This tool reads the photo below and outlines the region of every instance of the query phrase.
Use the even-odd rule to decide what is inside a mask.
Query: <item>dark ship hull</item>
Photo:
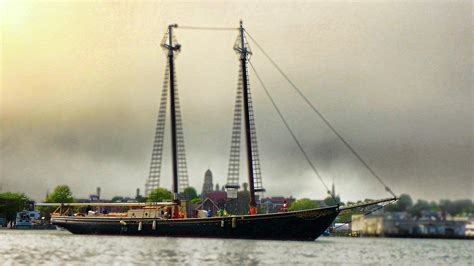
[[[225,238],[248,239],[289,240],[301,240],[312,241],[319,237],[331,224],[339,213],[338,207],[324,208],[300,211],[271,214],[250,215],[204,218],[174,219],[141,219],[125,217],[84,217],[62,216],[52,217],[52,223],[76,234],[121,235],[179,237]]]

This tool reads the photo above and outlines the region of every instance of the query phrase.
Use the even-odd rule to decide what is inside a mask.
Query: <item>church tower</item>
[[[202,195],[203,199],[206,195],[206,194],[213,191],[213,178],[212,173],[210,169],[209,169],[205,172],[204,181],[204,182],[201,195]]]

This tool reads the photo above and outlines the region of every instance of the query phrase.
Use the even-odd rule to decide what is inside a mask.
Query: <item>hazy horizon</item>
[[[214,2],[48,2],[6,1],[1,3],[1,124],[0,191],[20,191],[40,201],[57,185],[68,184],[76,197],[86,197],[100,186],[104,197],[133,196],[137,187],[143,190],[147,178],[166,57],[159,44],[168,24],[195,26],[237,27],[241,18],[246,28],[317,107],[397,194],[405,193],[428,200],[474,198],[473,80],[472,1],[419,1],[415,2],[377,1],[252,2],[248,1]],[[175,36],[183,48],[176,61],[178,84],[183,120],[190,185],[201,191],[205,170],[210,168],[214,174],[214,183],[226,184],[234,100],[238,76],[238,58],[232,48],[238,32],[194,31],[177,28]],[[251,59],[327,184],[335,183],[337,192],[344,201],[389,196],[382,187],[311,111],[250,41],[254,53]],[[326,196],[324,188],[314,175],[273,109],[256,78],[250,71],[264,186],[269,194],[319,199]],[[169,131],[167,125],[161,187],[170,188]],[[241,171],[241,183],[245,181],[245,171]]]

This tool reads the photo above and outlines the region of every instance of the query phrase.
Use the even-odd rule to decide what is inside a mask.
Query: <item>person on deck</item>
[[[222,216],[220,217],[224,216],[224,211],[225,213],[224,209],[219,209],[218,212],[218,216]]]
[[[251,207],[249,213],[251,214],[249,215],[253,215],[257,214],[257,208],[255,207]]]
[[[171,217],[171,215],[169,211],[167,209],[164,213],[164,218],[166,219],[170,219]]]

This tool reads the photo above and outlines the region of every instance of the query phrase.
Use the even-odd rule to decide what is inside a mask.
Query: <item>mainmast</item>
[[[256,213],[256,201],[255,197],[254,176],[254,169],[253,164],[254,160],[253,156],[251,128],[250,122],[251,120],[250,114],[249,99],[249,88],[248,73],[247,62],[250,56],[250,52],[246,46],[245,36],[245,32],[242,21],[240,21],[240,29],[241,46],[238,50],[240,53],[241,68],[243,83],[243,102],[245,131],[246,141],[247,158],[248,172],[248,178],[250,198],[249,205],[251,214]]]
[[[171,136],[172,158],[172,172],[173,176],[172,181],[172,187],[173,199],[176,201],[178,198],[178,148],[177,141],[176,118],[175,84],[174,69],[174,51],[179,51],[180,47],[179,43],[173,46],[173,39],[172,32],[173,28],[177,28],[179,26],[177,24],[173,24],[168,26],[168,44],[163,45],[168,49],[169,70],[170,84],[170,109],[171,131]]]

